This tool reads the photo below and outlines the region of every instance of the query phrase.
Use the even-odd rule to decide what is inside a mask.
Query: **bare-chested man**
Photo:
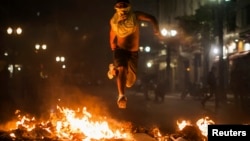
[[[131,87],[135,83],[136,79],[136,74],[138,58],[139,42],[139,22],[142,21],[150,22],[153,26],[153,28],[155,35],[160,37],[159,25],[155,17],[149,14],[142,12],[136,11],[132,11],[131,6],[129,0],[117,0],[116,4],[115,4],[114,8],[116,12],[111,19],[110,22],[111,29],[110,30],[110,47],[113,52],[113,56],[114,62],[109,65],[108,77],[111,79],[116,76],[117,87],[118,91],[118,98],[117,103],[119,108],[126,108],[127,99],[125,95],[125,87]]]

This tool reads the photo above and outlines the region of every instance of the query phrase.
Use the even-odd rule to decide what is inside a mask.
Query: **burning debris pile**
[[[178,130],[174,133],[163,135],[161,134],[159,129],[157,128],[155,128],[149,131],[148,134],[152,137],[158,141],[206,141],[208,132],[207,129],[208,129],[208,125],[215,124],[213,123],[215,122],[208,118],[210,117],[200,118],[196,123],[196,125],[192,125],[191,122],[184,120],[181,122],[177,121]]]
[[[58,106],[57,109],[58,112],[54,113],[51,113],[49,121],[43,122],[45,121],[39,122],[34,118],[30,118],[27,116],[21,116],[19,111],[15,112],[18,116],[18,121],[16,122],[16,126],[14,130],[12,128],[8,131],[4,131],[0,132],[0,140],[8,140],[13,141],[11,140],[19,141],[23,140],[32,141],[38,141],[42,140],[51,141],[80,141],[111,140],[109,139],[115,140],[125,138],[130,138],[129,131],[127,131],[125,124],[124,126],[115,125],[120,127],[115,129],[115,126],[111,127],[108,123],[107,119],[103,118],[96,119],[84,108],[81,110],[79,109],[76,111],[66,108],[62,108]],[[114,128],[115,130],[111,130]]]
[[[214,124],[214,122],[207,117],[201,119],[196,122],[196,125],[192,125],[187,121],[177,122],[178,127],[178,131],[176,133],[164,135],[161,134],[159,128],[154,128],[149,130],[136,128],[137,129],[131,129],[133,128],[131,123],[118,123],[110,120],[105,117],[99,118],[93,117],[87,110],[85,107],[81,110],[79,109],[75,111],[67,108],[57,106],[57,112],[53,112],[49,117],[49,120],[40,122],[33,117],[31,118],[28,116],[21,116],[21,111],[17,110],[16,113],[18,119],[15,123],[15,127],[9,127],[8,131],[0,131],[0,140],[9,141],[75,141],[126,141],[138,141],[140,140],[134,139],[134,135],[138,133],[145,133],[157,141],[202,141],[206,140],[207,132],[207,124]]]

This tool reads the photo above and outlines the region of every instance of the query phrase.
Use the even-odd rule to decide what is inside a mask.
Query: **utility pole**
[[[223,51],[223,47],[224,43],[223,38],[223,24],[224,12],[223,1],[221,2],[219,2],[216,9],[217,23],[216,22],[217,26],[218,42],[220,50],[219,55],[219,68],[218,66],[219,70],[218,77],[219,77],[218,94],[218,99],[221,100],[221,98],[225,97],[224,79],[224,68],[223,53],[224,55]],[[218,106],[217,104],[216,106]]]
[[[171,91],[171,84],[170,86],[171,82],[171,66],[170,68],[171,60],[171,48],[170,43],[167,43],[166,49],[167,53],[166,56],[167,54],[166,59],[166,75],[167,73],[166,77],[167,89],[169,91]]]

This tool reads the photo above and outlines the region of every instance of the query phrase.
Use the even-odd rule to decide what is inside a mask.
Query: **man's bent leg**
[[[126,83],[126,87],[130,88],[131,87],[133,86],[136,80],[136,74],[132,71],[130,67],[128,69]]]
[[[126,108],[127,97],[126,99],[125,95],[125,91],[126,79],[127,69],[125,67],[121,66],[117,67],[118,72],[117,79],[117,87],[119,96],[118,97],[117,103],[119,108]]]
[[[136,81],[136,67],[135,62],[129,61],[128,64],[128,69],[126,83],[126,87],[130,88],[131,87],[133,86]]]

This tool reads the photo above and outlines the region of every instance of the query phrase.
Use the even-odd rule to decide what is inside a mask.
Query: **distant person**
[[[127,99],[125,95],[125,87],[132,87],[136,80],[136,73],[138,60],[139,40],[139,21],[144,21],[149,22],[152,24],[155,35],[160,37],[160,34],[158,22],[155,17],[149,14],[143,12],[137,11],[133,11],[129,0],[117,0],[114,6],[114,8],[116,11],[110,21],[110,27],[111,25],[110,34],[110,46],[113,53],[113,63],[109,65],[109,69],[108,74],[109,79],[116,77],[116,80],[118,92],[118,96],[117,103],[119,108],[126,108]]]
[[[191,95],[193,87],[193,83],[189,80],[187,81],[186,81],[184,89],[181,93],[181,99],[185,99],[188,95],[192,96]]]
[[[231,69],[230,76],[230,89],[234,96],[235,103],[241,110],[246,111],[244,110],[249,110],[249,98],[250,88],[249,90],[250,82],[250,67],[246,65],[246,64],[250,62],[249,55],[248,57],[246,56],[248,58],[241,57],[240,59],[240,57],[233,61],[233,65]]]
[[[167,84],[165,80],[159,80],[161,81],[157,84],[155,92],[155,102],[164,102],[165,96],[167,89],[166,88]]]
[[[217,93],[217,85],[216,72],[216,68],[213,66],[209,72],[207,78],[207,83],[209,90],[209,95],[205,95],[205,96],[201,103],[204,108],[206,103],[206,102],[212,98],[213,97],[215,97],[215,107],[218,108],[219,101]]]
[[[230,77],[230,88],[234,96],[234,98],[236,105],[239,105],[241,102],[243,97],[242,94],[240,87],[242,81],[241,77],[242,78],[241,74],[238,68],[236,67],[235,67],[231,70]]]
[[[1,98],[9,96],[8,91],[9,93],[9,86],[10,74],[9,72],[7,63],[4,61],[1,62],[0,60],[0,66],[1,64],[0,69],[0,80],[1,84],[0,86],[1,92],[0,96]]]

